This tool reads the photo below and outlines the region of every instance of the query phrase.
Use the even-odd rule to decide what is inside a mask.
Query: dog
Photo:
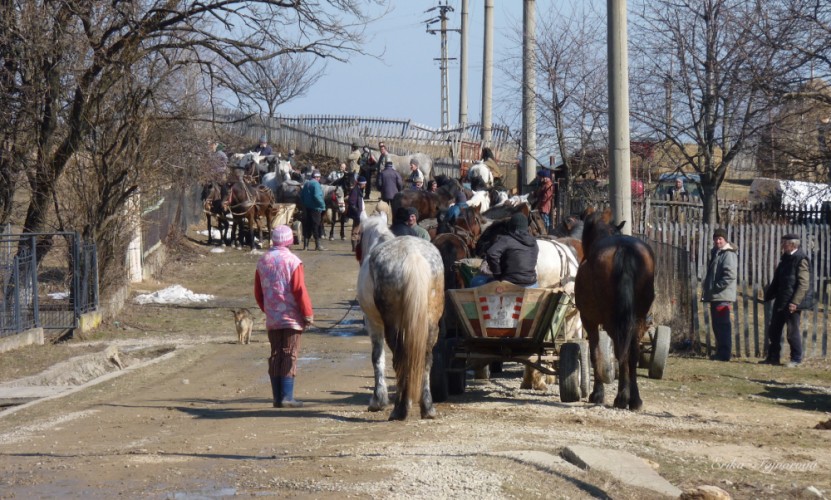
[[[238,344],[249,344],[254,322],[253,318],[249,309],[245,308],[238,309],[232,309],[235,321],[235,325],[238,336]]]

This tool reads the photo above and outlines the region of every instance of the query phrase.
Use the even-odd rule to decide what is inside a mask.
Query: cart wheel
[[[648,369],[651,365],[652,353],[655,335],[653,326],[644,333],[644,339],[641,341],[638,368]]]
[[[584,340],[576,341],[580,347],[580,386],[581,398],[585,398],[588,397],[590,389],[590,374],[591,370],[589,346],[588,341]]]
[[[293,231],[294,241],[295,245],[299,244],[302,240],[302,222],[298,220],[298,221],[293,222],[291,226]]]
[[[656,329],[654,342],[652,348],[652,358],[649,367],[649,378],[658,379],[662,378],[669,350],[671,337],[671,329],[667,326],[663,325],[659,325]]]
[[[604,331],[600,331],[599,346],[602,359],[601,374],[601,381],[605,384],[611,383],[616,379],[617,363],[614,353],[613,342],[610,336]]]
[[[431,395],[434,402],[443,402],[447,400],[448,396],[448,383],[446,358],[444,350],[444,341],[436,344],[433,350],[433,361],[430,374]]]
[[[568,342],[561,345],[559,356],[558,367],[558,371],[560,398],[562,402],[575,402],[580,400],[580,344]]]

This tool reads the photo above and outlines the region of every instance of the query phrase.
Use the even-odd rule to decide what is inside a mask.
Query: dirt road
[[[203,245],[187,244],[196,254],[176,253],[157,282],[141,284],[137,294],[178,284],[196,293],[215,295],[213,300],[186,306],[132,305],[91,337],[58,345],[33,347],[0,355],[0,383],[27,378],[25,383],[56,389],[73,387],[101,374],[87,386],[29,405],[0,408],[0,498],[86,497],[213,498],[236,496],[335,498],[580,498],[584,497],[647,498],[661,495],[628,485],[604,473],[585,471],[557,460],[565,446],[578,444],[633,453],[654,467],[660,475],[681,489],[711,483],[739,498],[811,496],[813,489],[831,495],[831,431],[812,429],[831,412],[831,372],[827,361],[811,362],[795,371],[740,361],[725,363],[671,357],[663,380],[641,379],[645,410],[635,413],[582,403],[560,404],[555,386],[545,393],[519,389],[521,369],[511,366],[489,381],[470,381],[467,392],[438,405],[439,419],[387,422],[388,412],[366,412],[372,380],[368,338],[360,333],[360,315],[354,303],[357,267],[346,242],[334,241],[326,252],[298,252],[305,264],[319,329],[304,333],[296,396],[307,403],[303,409],[272,409],[266,368],[267,344],[261,315],[252,299],[252,278],[258,254],[240,250],[212,253]],[[257,324],[251,345],[237,345],[230,308],[241,306],[255,309]],[[48,366],[71,357],[77,361],[43,373]],[[113,360],[113,346],[117,349],[121,370]],[[609,404],[615,388],[607,387]]]

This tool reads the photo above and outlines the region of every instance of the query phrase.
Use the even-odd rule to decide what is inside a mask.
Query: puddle
[[[211,498],[220,498],[236,496],[237,492],[236,488],[228,487],[220,488],[210,490],[206,489],[196,491],[184,492],[176,492],[166,497],[180,500],[193,500]]]
[[[362,330],[348,329],[334,329],[329,331],[329,336],[340,337],[353,337],[361,334]]]

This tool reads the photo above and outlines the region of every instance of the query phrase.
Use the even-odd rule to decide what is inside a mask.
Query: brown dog
[[[238,309],[232,309],[235,321],[235,325],[238,336],[238,344],[249,344],[254,321],[249,309],[243,308]]]

